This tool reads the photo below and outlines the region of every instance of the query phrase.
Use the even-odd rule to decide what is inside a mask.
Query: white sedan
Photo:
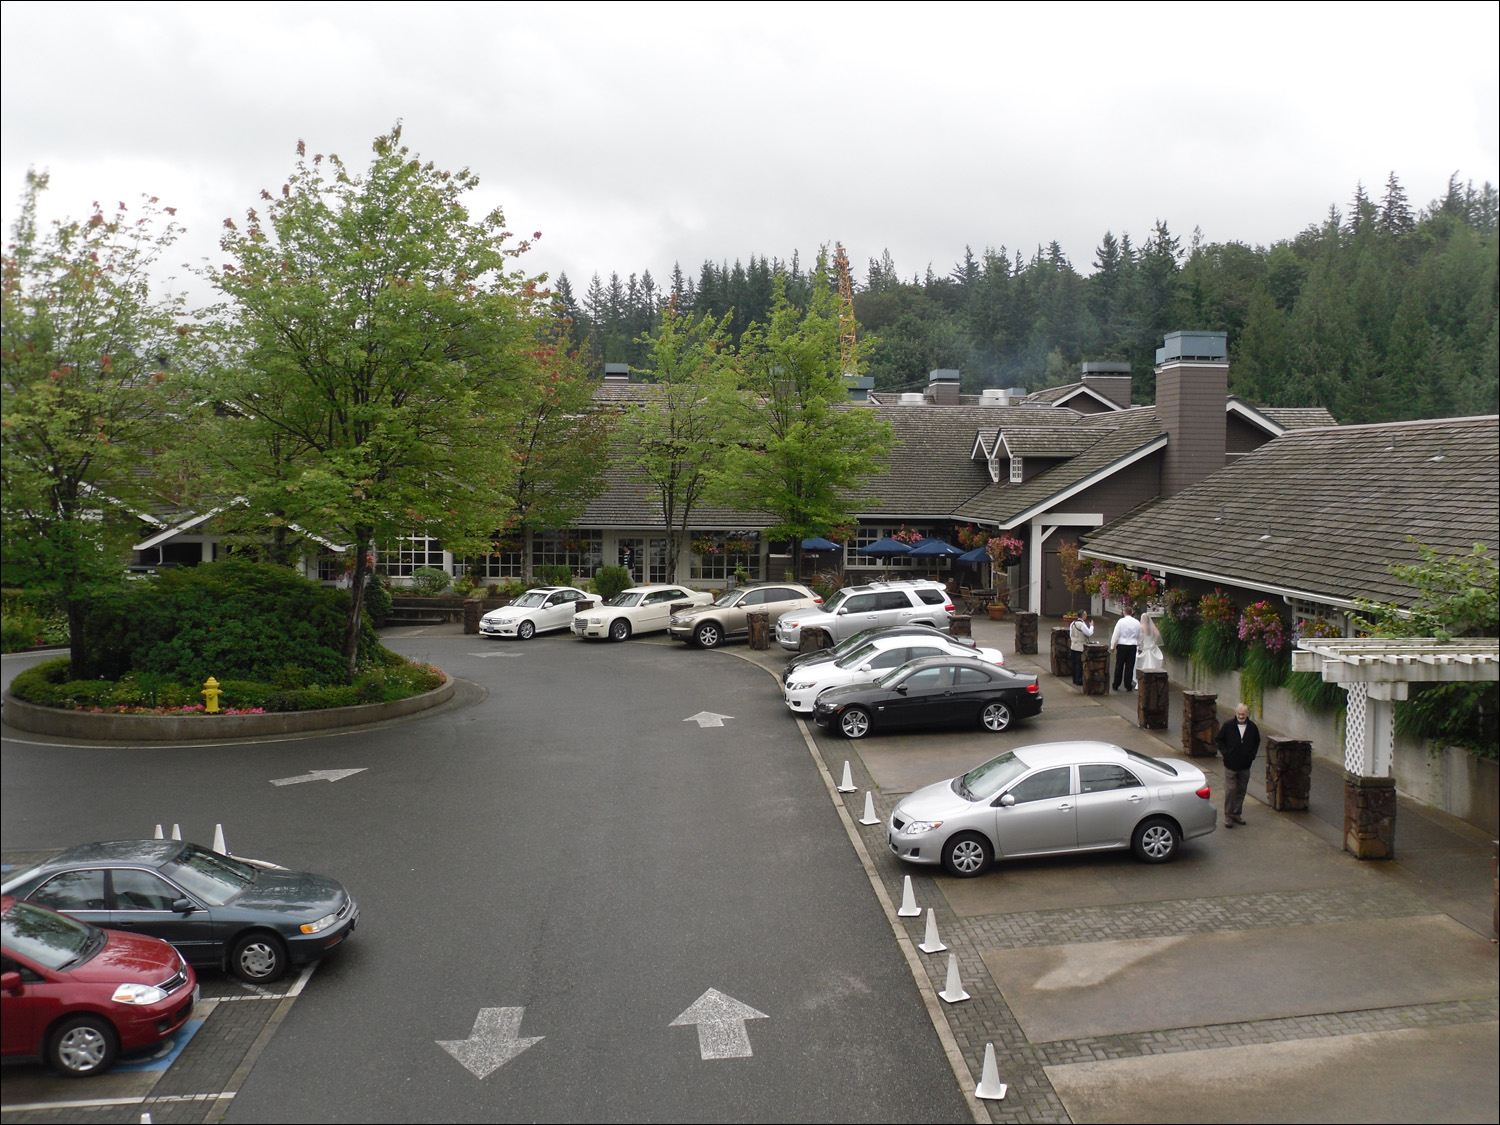
[[[836,660],[806,664],[789,672],[784,687],[784,702],[793,713],[812,714],[817,695],[828,688],[863,681],[870,681],[915,659],[930,656],[960,656],[980,659],[1004,667],[1004,657],[1000,649],[968,646],[960,641],[938,635],[915,636],[899,633],[894,635],[876,636]]]
[[[707,605],[713,601],[714,595],[707,592],[696,592],[676,585],[649,585],[627,589],[601,606],[580,611],[572,618],[572,630],[575,636],[623,641],[634,634],[661,631],[668,627],[673,605],[685,603],[695,606]]]
[[[571,587],[540,587],[526,591],[509,604],[485,614],[481,619],[480,630],[481,635],[493,637],[515,637],[526,641],[539,632],[569,628],[580,602],[592,602],[592,596],[581,590]]]

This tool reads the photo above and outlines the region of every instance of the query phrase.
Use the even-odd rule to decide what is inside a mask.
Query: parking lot
[[[903,1018],[929,1025],[960,1101],[957,1116],[932,1104],[885,1117],[1011,1121],[1214,1120],[1493,1120],[1497,1096],[1497,978],[1492,926],[1492,846],[1479,832],[1403,802],[1396,863],[1359,863],[1338,848],[1342,780],[1330,762],[1318,763],[1310,812],[1280,815],[1251,800],[1245,829],[1192,841],[1170,865],[1142,866],[1126,853],[1004,863],[988,876],[966,881],[896,862],[885,847],[884,824],[860,825],[868,791],[882,823],[902,794],[972,766],[1002,748],[1063,738],[1096,738],[1155,754],[1177,753],[1178,731],[1142,732],[1133,721],[1133,697],[1088,698],[1044,673],[1043,715],[999,736],[978,731],[876,736],[853,744],[790,719],[748,738],[730,723],[732,749],[798,745],[817,768],[800,783],[835,801],[839,829],[858,862],[848,878],[866,881],[886,919],[886,939],[917,983],[918,1001]],[[299,1003],[347,988],[374,925],[317,975],[286,978],[268,995],[208,972],[193,1037],[173,1055],[85,1083],[63,1082],[30,1065],[6,1068],[4,1120],[134,1120],[313,1119],[264,1110],[306,1100],[311,1092],[242,1088]],[[708,669],[746,681],[743,690],[774,697],[773,673],[786,656],[736,647],[708,654],[656,639],[640,639],[658,668]],[[477,642],[450,629],[402,630],[395,647],[438,663],[486,643],[488,659],[467,666],[501,670],[529,651],[512,642]],[[896,916],[907,874],[921,910],[931,908],[970,999],[946,1004],[947,953],[923,954],[924,919]],[[994,1043],[1007,1098],[981,1102],[972,1097],[986,1043]],[[1008,625],[976,621],[976,640],[1003,648],[1013,669],[1041,671],[1034,658],[1013,656]],[[814,918],[781,918],[788,936],[815,929]],[[827,1117],[859,1117],[858,1106],[834,1098]],[[856,792],[834,789],[847,760]],[[6,862],[25,827],[6,828]],[[772,805],[754,801],[758,819],[781,815]],[[800,908],[790,897],[775,908],[793,916]],[[786,1018],[776,1009],[754,1035]],[[1218,801],[1219,777],[1211,761],[1207,769]],[[906,1076],[891,1070],[885,1081],[900,1087]],[[533,645],[583,644],[557,637]],[[830,1085],[850,1080],[835,1069]]]

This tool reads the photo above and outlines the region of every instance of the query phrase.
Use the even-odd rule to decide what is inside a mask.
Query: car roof
[[[181,840],[124,840],[90,843],[65,850],[38,866],[44,868],[72,866],[82,863],[133,863],[160,866],[176,856],[186,846]]]
[[[1032,768],[1038,768],[1086,761],[1126,763],[1128,757],[1125,750],[1117,745],[1095,740],[1078,740],[1037,744],[1015,747],[1014,752]]]
[[[977,668],[991,673],[997,670],[1008,672],[1011,676],[1026,679],[1033,679],[1037,677],[1018,674],[1008,669],[1000,668],[996,665],[976,655],[956,654],[920,657],[912,660],[901,666],[905,670],[913,671],[935,666],[959,665]]]
[[[681,584],[671,583],[659,583],[628,587],[620,593],[643,593],[668,589],[689,591],[687,587]]]

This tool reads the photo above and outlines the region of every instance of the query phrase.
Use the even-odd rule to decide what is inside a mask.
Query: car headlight
[[[680,615],[674,615],[669,618],[669,625],[678,626],[684,624],[686,619]]]
[[[111,1000],[124,1004],[137,1005],[151,1005],[159,1002],[167,997],[168,993],[159,987],[145,984],[122,984],[115,989]]]
[[[788,685],[789,690],[796,691],[806,690],[815,686],[815,681],[809,681],[805,682],[795,682]]]
[[[316,934],[334,925],[338,918],[338,913],[331,913],[311,923],[303,924],[299,927],[301,932],[305,934]]]
[[[940,821],[910,821],[899,831],[902,836],[914,836],[924,834],[936,830],[944,823]]]

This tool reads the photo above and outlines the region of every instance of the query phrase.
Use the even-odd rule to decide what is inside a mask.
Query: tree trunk
[[[342,654],[346,662],[347,683],[353,684],[357,670],[362,611],[366,581],[369,574],[369,556],[371,533],[366,529],[357,529],[355,540],[355,564],[351,576],[350,605],[346,624]]]

